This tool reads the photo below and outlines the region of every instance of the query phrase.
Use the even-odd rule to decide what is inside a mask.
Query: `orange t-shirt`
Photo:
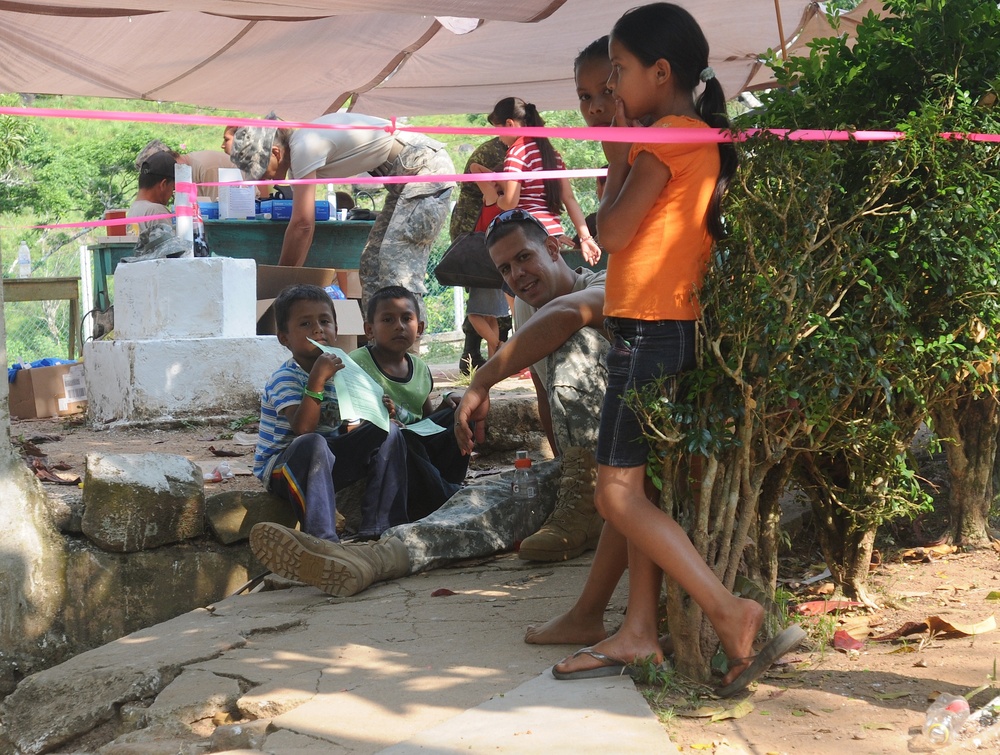
[[[695,320],[701,314],[696,294],[703,281],[713,241],[708,229],[706,216],[720,171],[718,144],[662,144],[636,143],[630,150],[629,163],[633,165],[637,155],[643,151],[651,152],[670,169],[671,177],[627,248],[610,255],[608,259],[605,310],[605,316],[651,321],[660,320]],[[704,122],[688,117],[666,116],[651,127],[709,128]]]

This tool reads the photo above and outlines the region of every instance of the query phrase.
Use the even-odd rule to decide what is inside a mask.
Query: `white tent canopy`
[[[172,101],[262,114],[272,109],[287,120],[309,120],[342,107],[384,117],[489,111],[497,100],[510,94],[522,97],[544,110],[576,107],[571,63],[580,49],[607,32],[622,13],[637,3],[602,0],[147,0],[48,0],[41,2],[0,0],[0,92],[65,94]],[[710,41],[712,65],[730,97],[762,79],[758,57],[769,48],[780,49],[782,40],[777,19],[779,8],[785,40],[792,40],[809,23],[809,35],[830,32],[818,4],[801,0],[679,0],[696,16]]]

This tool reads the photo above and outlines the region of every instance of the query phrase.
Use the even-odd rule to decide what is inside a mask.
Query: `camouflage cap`
[[[269,165],[271,150],[277,128],[250,126],[245,126],[237,129],[233,137],[230,158],[232,163],[246,174],[252,180],[259,180],[263,178]],[[267,120],[278,119],[273,111],[266,116]]]
[[[191,249],[186,241],[176,236],[171,226],[163,223],[153,223],[141,231],[133,255],[122,259],[122,262],[133,262],[156,259],[191,256]]]
[[[158,139],[153,139],[141,150],[136,159],[135,164],[136,170],[141,170],[142,165],[153,155],[159,152],[173,152],[170,148]]]

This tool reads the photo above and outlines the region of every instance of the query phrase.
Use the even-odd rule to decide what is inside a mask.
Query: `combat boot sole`
[[[304,548],[299,541],[290,534],[291,530],[280,525],[265,522],[254,525],[250,534],[250,547],[255,557],[265,566],[278,576],[295,581],[302,581],[299,575],[301,564],[301,558]]]

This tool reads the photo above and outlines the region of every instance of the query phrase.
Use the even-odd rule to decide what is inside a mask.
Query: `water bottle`
[[[963,727],[970,714],[970,708],[967,700],[963,697],[945,693],[938,696],[928,709],[923,727],[923,733],[930,745],[937,748],[946,746],[952,742],[955,736]]]
[[[516,452],[515,469],[512,481],[512,495],[515,505],[515,514],[516,540],[520,540],[533,533],[528,531],[535,510],[538,502],[538,483],[527,452],[522,450]]]
[[[18,250],[19,278],[31,278],[31,258],[29,246],[23,239],[20,243]]]

